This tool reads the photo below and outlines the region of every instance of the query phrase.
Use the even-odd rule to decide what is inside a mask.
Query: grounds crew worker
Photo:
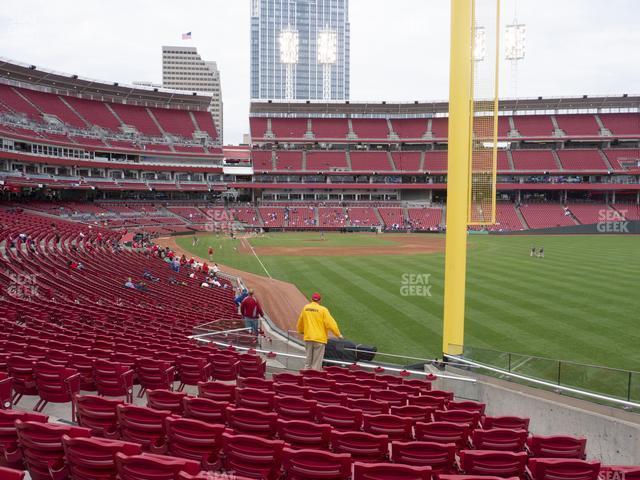
[[[298,319],[297,328],[298,333],[303,334],[305,343],[306,354],[305,369],[322,370],[322,365],[326,344],[328,339],[327,334],[330,331],[339,338],[343,338],[336,322],[326,307],[320,305],[321,297],[319,293],[314,293],[311,298],[312,302],[304,306]]]

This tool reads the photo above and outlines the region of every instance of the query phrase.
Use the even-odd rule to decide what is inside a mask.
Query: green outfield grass
[[[469,238],[467,290],[466,346],[491,349],[636,370],[640,370],[640,311],[639,304],[640,238],[633,236],[498,236],[476,235]],[[335,249],[335,255],[322,257],[262,256],[261,260],[272,277],[295,283],[307,296],[318,290],[347,337],[360,343],[377,345],[380,351],[430,358],[440,356],[443,301],[443,277],[444,255],[440,253],[402,256],[346,256],[340,254],[340,247],[389,245],[394,243],[393,237],[362,234],[326,234],[326,240],[319,245],[319,233],[285,233],[250,240],[254,246],[320,246]],[[215,261],[247,271],[264,275],[264,270],[254,257],[233,249],[239,242],[212,236],[202,236],[198,247],[191,247],[192,237],[177,238],[179,245],[204,257],[210,244],[216,249]],[[402,296],[401,291],[406,275],[429,275],[430,296]],[[532,245],[544,246],[546,259],[531,258],[528,251]]]

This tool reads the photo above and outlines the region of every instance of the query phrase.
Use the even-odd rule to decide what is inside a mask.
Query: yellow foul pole
[[[443,352],[452,355],[462,354],[464,342],[464,330],[468,207],[470,147],[471,138],[472,92],[473,85],[472,70],[473,0],[451,0],[450,94],[449,99],[447,201],[446,214],[446,242],[443,338]]]

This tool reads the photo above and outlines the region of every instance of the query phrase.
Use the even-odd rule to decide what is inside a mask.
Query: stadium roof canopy
[[[390,103],[385,101],[377,102],[338,101],[332,102],[299,101],[252,101],[249,115],[256,117],[377,117],[414,117],[445,116],[448,112],[448,101]],[[614,96],[590,96],[570,97],[505,99],[499,101],[499,110],[505,114],[522,113],[566,113],[609,112],[640,112],[640,95],[624,95]]]
[[[201,110],[206,110],[211,101],[211,94],[199,92],[187,92],[168,89],[140,86],[135,86],[86,78],[77,75],[58,72],[0,57],[0,83],[43,91],[56,94],[74,96],[86,99],[153,107],[168,107],[180,109]]]

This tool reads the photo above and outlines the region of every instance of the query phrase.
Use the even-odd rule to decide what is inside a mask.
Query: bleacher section
[[[313,172],[318,171],[327,172],[338,169],[342,169],[344,170],[348,168],[345,152],[325,151],[309,151],[306,156],[306,163],[307,171]]]
[[[558,204],[527,204],[521,206],[520,210],[529,227],[533,229],[538,228],[545,228],[574,225],[576,224],[571,217],[568,211]]]
[[[568,136],[577,136],[598,137],[600,133],[600,128],[594,116],[589,114],[564,114],[555,116],[558,126]]]
[[[552,172],[560,170],[554,158],[551,150],[514,150],[511,152],[514,165],[516,171],[539,172]]]
[[[606,165],[599,152],[593,149],[585,150],[558,150],[557,153],[564,170],[569,171],[584,171],[604,173],[608,170]]]
[[[326,119],[312,119],[312,127],[315,138],[319,140],[326,139],[346,139],[349,130],[348,121],[345,119],[334,119],[328,118]]]
[[[437,230],[442,221],[442,208],[431,208],[425,207],[423,208],[408,208],[408,221],[412,229],[420,231],[421,230]]]
[[[351,169],[352,171],[375,172],[387,172],[393,170],[392,165],[390,164],[387,152],[369,151],[370,152],[350,151]]]

